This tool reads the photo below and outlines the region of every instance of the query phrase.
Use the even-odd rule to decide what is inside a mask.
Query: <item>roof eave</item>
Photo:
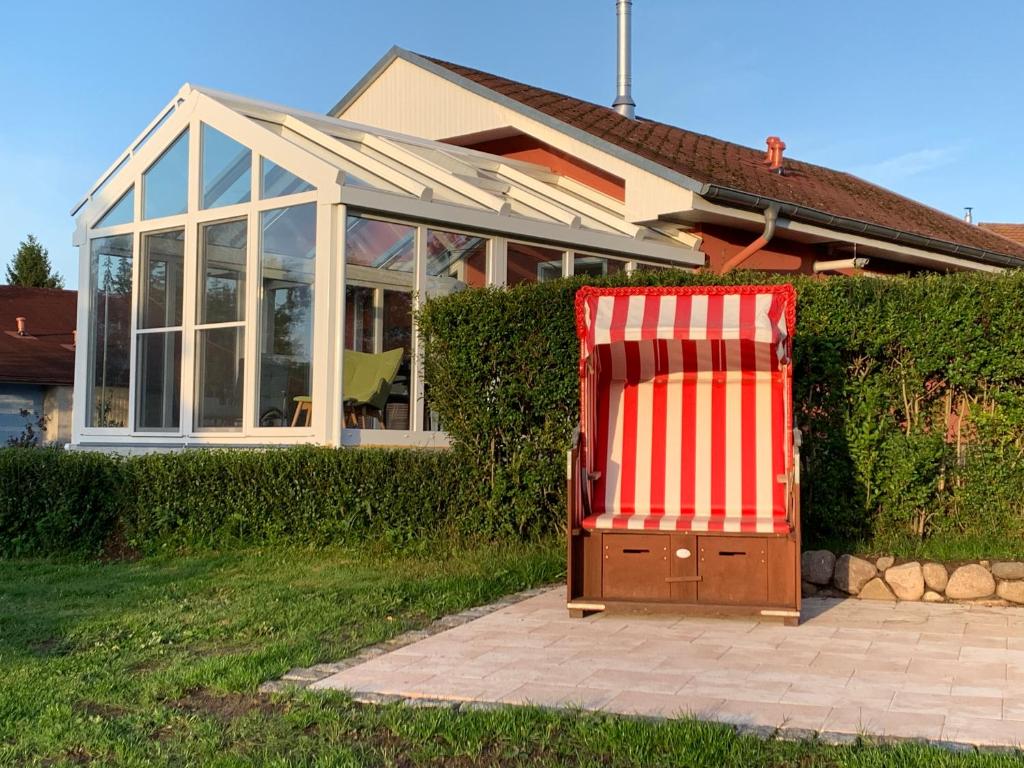
[[[830,229],[864,236],[952,256],[959,257],[1006,269],[1024,268],[1024,259],[996,252],[941,240],[832,214],[811,208],[714,184],[705,184],[700,193],[705,199],[752,210],[764,210],[770,207],[778,208],[780,214],[791,219],[821,226]]]

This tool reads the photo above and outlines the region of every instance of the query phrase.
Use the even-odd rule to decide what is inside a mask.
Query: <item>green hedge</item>
[[[803,502],[806,543],[909,552],[926,539],[955,539],[973,544],[953,548],[959,552],[1024,551],[1024,274],[966,274],[897,278],[790,279],[799,290],[794,393],[797,423],[804,431]],[[472,290],[428,302],[421,315],[429,393],[463,463],[481,477],[482,504],[496,527],[508,526],[519,532],[556,531],[561,525],[564,506],[564,453],[577,418],[577,344],[574,333],[573,300],[577,287],[592,280],[572,279],[508,290]],[[671,270],[607,278],[608,285],[779,282],[788,278],[746,272],[720,276]],[[950,411],[962,413],[960,432],[948,428]]]
[[[125,494],[125,479],[121,463],[104,455],[39,448],[0,448],[0,556],[31,555],[72,552],[77,553],[94,553],[100,550],[114,528]]]
[[[0,556],[101,552],[113,540],[140,551],[289,541],[315,544],[368,541],[405,544],[446,535],[537,537],[560,531],[564,514],[565,453],[577,415],[577,387],[573,300],[582,278],[503,290],[472,290],[429,301],[420,316],[426,351],[427,396],[453,438],[452,451],[302,448],[256,451],[196,450],[128,458],[43,449],[0,449]],[[925,543],[951,557],[1024,556],[1024,273],[993,276],[968,274],[897,279],[794,279],[799,294],[794,393],[797,423],[804,431],[803,503],[806,544],[913,554]],[[777,282],[785,278],[753,274],[722,276],[663,271],[608,278],[606,284],[662,284]]]
[[[145,551],[288,542],[315,544],[367,542],[411,545],[424,538],[472,533],[482,522],[454,454],[444,451],[299,447],[275,450],[191,450],[126,458],[52,449],[0,449],[0,556],[68,554],[96,555],[108,548]]]

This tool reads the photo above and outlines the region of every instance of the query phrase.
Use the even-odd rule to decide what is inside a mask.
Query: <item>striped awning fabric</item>
[[[578,291],[576,299],[577,323],[585,358],[599,346],[623,342],[661,339],[699,341],[709,340],[748,341],[779,346],[780,357],[784,356],[793,323],[794,291],[791,285],[774,286],[718,286],[674,288],[637,288],[601,289],[585,287]]]
[[[592,528],[786,533],[792,426],[789,365],[795,301],[792,286],[717,287],[584,289],[577,293],[577,318],[581,349],[581,421],[587,464],[596,479],[589,492],[593,514],[582,525]]]

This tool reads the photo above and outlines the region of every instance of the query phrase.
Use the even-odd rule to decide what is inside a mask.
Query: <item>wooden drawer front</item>
[[[767,576],[767,538],[749,537],[729,537],[699,536],[698,541],[699,559],[698,568],[701,579],[698,583],[698,602],[703,603],[731,605],[764,605],[768,599]]]
[[[670,574],[669,550],[671,537],[666,534],[604,534],[603,539],[603,566],[602,593],[605,598],[667,600],[670,596],[670,584],[667,580]]]

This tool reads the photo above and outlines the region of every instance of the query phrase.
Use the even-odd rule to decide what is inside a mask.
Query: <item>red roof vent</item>
[[[780,174],[783,172],[783,153],[786,148],[786,144],[777,136],[769,136],[766,140],[767,148],[766,155],[763,162],[769,167],[769,170]]]

